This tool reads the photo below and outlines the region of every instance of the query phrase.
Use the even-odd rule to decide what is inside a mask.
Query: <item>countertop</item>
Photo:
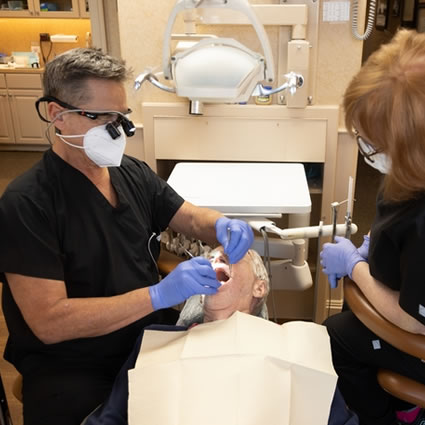
[[[20,67],[8,67],[10,66],[0,64],[0,73],[29,73],[40,74],[44,72],[44,68],[40,68]]]

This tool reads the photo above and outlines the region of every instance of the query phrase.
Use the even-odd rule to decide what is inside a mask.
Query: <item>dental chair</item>
[[[164,277],[173,271],[175,267],[177,267],[183,260],[184,262],[184,258],[178,257],[178,256],[163,249],[161,249],[160,255],[157,262],[160,275]]]
[[[363,324],[378,336],[398,349],[413,356],[425,360],[425,336],[404,331],[387,320],[372,306],[355,283],[349,277],[345,277],[344,282],[344,298],[352,311]],[[411,379],[389,370],[383,369],[379,369],[377,375],[378,382],[383,389],[394,396],[400,399],[425,408],[425,385]]]

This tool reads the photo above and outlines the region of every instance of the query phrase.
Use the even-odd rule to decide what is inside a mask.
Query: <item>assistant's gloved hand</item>
[[[217,239],[223,247],[225,253],[229,258],[229,263],[234,264],[241,260],[253,243],[254,237],[252,229],[245,221],[234,219],[229,219],[225,217],[221,217],[216,222],[215,226]],[[230,242],[228,239],[228,229],[230,229]]]
[[[360,255],[367,261],[368,259],[368,255],[369,249],[370,237],[367,235],[365,235],[363,236],[364,240],[362,244],[357,250]]]
[[[195,257],[187,261],[181,263],[169,274],[161,281],[157,284],[149,287],[149,291],[153,308],[157,310],[177,305],[193,295],[198,294],[215,294],[221,285],[216,278],[216,274],[212,267],[210,262],[205,258],[199,257]]]
[[[330,285],[334,289],[337,285],[337,281],[342,277],[348,275],[351,279],[352,270],[357,263],[366,260],[358,253],[357,249],[349,239],[337,236],[335,238],[335,243],[325,243],[320,254],[321,259],[321,263],[323,267],[323,272],[327,274]]]

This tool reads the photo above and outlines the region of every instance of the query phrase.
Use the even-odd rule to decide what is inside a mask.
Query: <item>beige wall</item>
[[[135,76],[149,66],[160,66],[163,36],[170,12],[175,4],[175,0],[163,0],[157,1],[141,0],[118,0],[121,46],[122,56],[135,71]],[[340,104],[342,93],[353,74],[360,68],[363,42],[355,40],[351,33],[351,26],[350,22],[338,23],[332,23],[322,22],[322,13],[323,1],[320,6],[318,57],[316,79],[316,104]],[[161,91],[148,84],[135,93],[130,83],[128,90],[130,106],[137,112],[134,116],[135,121],[142,122],[140,103],[146,101],[180,101],[175,96]],[[235,37],[253,49],[258,44],[256,37],[251,28],[239,26],[230,29]],[[277,57],[278,47],[277,27],[266,27],[274,53]],[[251,0],[250,4],[279,4],[279,0]],[[183,31],[181,22],[177,22],[175,32]],[[365,0],[361,0],[361,10],[364,9]],[[212,28],[202,28],[202,32],[208,32]],[[227,28],[221,27],[219,31],[226,32]]]

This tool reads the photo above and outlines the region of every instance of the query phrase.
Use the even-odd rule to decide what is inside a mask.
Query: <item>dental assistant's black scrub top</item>
[[[159,254],[159,242],[153,234],[160,235],[184,201],[176,192],[161,179],[144,163],[124,155],[121,166],[109,168],[111,180],[118,197],[118,205],[114,209],[88,178],[60,158],[50,149],[35,166],[10,184],[0,200],[0,280],[4,282],[2,304],[10,335],[6,347],[4,357],[24,374],[43,364],[61,364],[119,368],[130,352],[138,335],[146,325],[161,321],[161,311],[155,312],[132,324],[109,334],[102,336],[72,340],[50,345],[43,344],[32,332],[25,322],[12,296],[5,276],[6,272],[54,280],[65,281],[68,298],[109,297],[158,283],[156,264],[149,253],[149,248],[156,261]]]
[[[425,325],[425,276],[424,272],[425,258],[425,193],[420,194],[414,199],[396,203],[383,201],[382,193],[379,193],[377,199],[376,215],[371,230],[369,254],[369,263],[371,275],[390,288],[400,292],[399,304],[402,309],[421,323]]]

